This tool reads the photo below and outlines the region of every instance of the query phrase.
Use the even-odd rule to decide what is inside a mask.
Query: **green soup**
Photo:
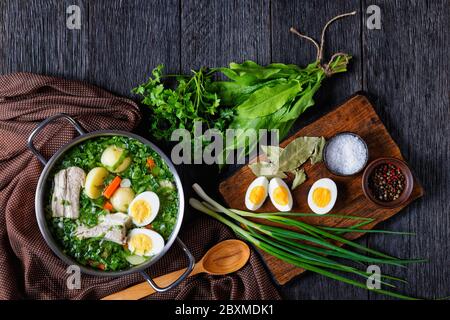
[[[74,234],[77,227],[81,225],[92,227],[98,224],[100,216],[110,213],[103,207],[107,200],[103,195],[96,199],[91,199],[81,189],[79,201],[79,217],[74,219],[52,216],[51,203],[52,199],[54,175],[60,170],[75,166],[81,168],[87,173],[94,168],[103,166],[100,159],[104,150],[108,147],[113,145],[126,150],[127,156],[131,157],[131,163],[125,170],[119,173],[109,172],[104,183],[106,187],[117,175],[122,179],[130,179],[131,187],[136,195],[146,191],[153,191],[159,196],[160,206],[157,216],[148,227],[160,234],[166,240],[170,237],[177,220],[179,203],[178,193],[172,173],[164,160],[150,147],[135,139],[122,136],[110,136],[91,139],[81,143],[69,150],[56,165],[49,178],[50,191],[46,208],[46,216],[49,223],[50,230],[61,247],[64,253],[73,258],[80,264],[108,271],[115,271],[128,269],[132,266],[127,260],[132,254],[125,245],[105,240],[101,236],[94,238],[80,239]],[[150,158],[151,166],[147,163]],[[133,225],[130,229],[137,227]]]

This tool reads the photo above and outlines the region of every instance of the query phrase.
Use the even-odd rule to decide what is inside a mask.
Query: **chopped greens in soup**
[[[178,193],[172,173],[163,159],[150,147],[135,139],[122,136],[106,136],[92,139],[82,142],[69,150],[57,164],[48,181],[50,191],[46,211],[46,215],[51,231],[64,253],[76,260],[80,264],[107,271],[123,270],[142,263],[161,252],[177,221],[179,202]]]

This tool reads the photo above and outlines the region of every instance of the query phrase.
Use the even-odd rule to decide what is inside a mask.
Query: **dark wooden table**
[[[315,106],[302,116],[296,128],[319,117],[357,91],[364,90],[370,95],[379,114],[425,188],[427,195],[381,226],[395,230],[409,230],[417,233],[416,237],[405,237],[372,235],[364,238],[364,243],[397,256],[426,257],[430,262],[411,266],[404,270],[395,270],[396,274],[407,278],[410,283],[399,288],[404,293],[429,298],[448,296],[450,292],[450,150],[449,63],[450,1],[363,0],[359,1],[194,0],[91,0],[1,0],[0,5],[0,74],[23,71],[47,74],[88,81],[120,95],[130,96],[130,89],[145,80],[157,64],[164,63],[169,72],[178,73],[205,66],[219,66],[250,59],[260,63],[280,62],[304,65],[314,60],[315,54],[313,46],[289,33],[289,27],[293,26],[314,37],[319,37],[322,26],[328,19],[340,13],[357,10],[358,15],[333,24],[327,35],[326,57],[340,50],[354,55],[349,71],[326,82],[317,97]],[[384,299],[377,295],[309,273],[281,288],[285,297],[299,299]],[[215,190],[220,179],[214,167],[180,167],[187,190],[192,181],[200,181]],[[371,30],[366,27],[367,7],[373,3],[381,8],[381,30]],[[81,7],[81,30],[71,30],[66,27],[67,7],[74,4]],[[196,214],[188,211],[188,219]],[[390,272],[390,268],[383,268],[383,272]],[[145,132],[145,122],[140,131]]]

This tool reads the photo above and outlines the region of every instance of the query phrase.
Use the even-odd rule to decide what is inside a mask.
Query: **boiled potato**
[[[131,163],[131,157],[126,157],[121,161],[121,158],[125,149],[112,145],[106,148],[103,152],[101,156],[101,163],[111,171],[116,173],[124,171]]]
[[[131,188],[127,187],[121,187],[116,190],[110,199],[110,201],[114,209],[119,212],[127,212],[129,204],[131,203],[135,196],[134,192]]]
[[[109,174],[108,170],[102,167],[96,167],[89,171],[86,177],[84,193],[91,199],[95,199],[101,196],[104,186],[104,182]]]

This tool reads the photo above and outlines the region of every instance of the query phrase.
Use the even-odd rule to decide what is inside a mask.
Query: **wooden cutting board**
[[[369,150],[369,162],[380,157],[394,157],[404,160],[398,147],[377,115],[373,107],[364,95],[356,95],[342,105],[327,114],[313,123],[303,128],[281,143],[282,148],[298,136],[323,136],[327,139],[342,131],[349,131],[359,134],[367,143]],[[338,189],[337,201],[331,213],[369,217],[377,219],[372,223],[365,227],[372,229],[376,224],[389,218],[413,201],[423,195],[423,188],[415,178],[412,194],[409,199],[403,206],[391,209],[381,208],[375,205],[365,198],[362,189],[362,173],[352,177],[341,177],[331,174],[322,163],[311,166],[309,161],[304,166],[308,179],[291,193],[294,199],[293,212],[311,212],[307,203],[307,196],[312,183],[321,178],[328,177],[336,182]],[[220,184],[219,190],[229,207],[245,210],[244,199],[249,184],[256,178],[248,166],[244,166],[233,175]],[[304,271],[304,270],[284,262],[265,253],[261,252],[263,258],[276,281],[281,285],[287,282]],[[354,220],[346,219],[315,217],[298,218],[308,223],[347,227],[355,223]],[[259,211],[263,212],[276,211],[268,199]],[[360,237],[361,233],[348,233],[345,238],[352,239]],[[292,181],[292,177],[288,178],[288,185]],[[251,163],[258,159],[252,159]],[[264,155],[259,157],[263,159]]]

